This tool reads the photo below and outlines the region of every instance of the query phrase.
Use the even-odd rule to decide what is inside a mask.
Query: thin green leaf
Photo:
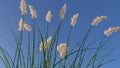
[[[3,58],[6,68],[10,68],[10,62],[9,62],[7,57],[5,53],[1,47],[0,48],[0,52]]]

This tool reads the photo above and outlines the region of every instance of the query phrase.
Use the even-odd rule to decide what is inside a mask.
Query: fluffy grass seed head
[[[45,41],[47,42],[41,42],[40,45],[40,49],[39,47],[40,51],[44,51],[43,50],[45,51],[48,47],[49,48],[50,45],[52,40],[52,36],[51,36]]]
[[[31,31],[31,29],[30,25],[26,24],[24,24],[24,28],[29,32]]]
[[[24,23],[22,18],[21,17],[19,24],[19,28],[18,29],[19,31],[23,31],[24,27]]]
[[[33,6],[29,5],[29,8],[31,16],[33,19],[37,17],[37,13],[35,9],[34,10]]]
[[[41,51],[45,50],[44,51],[47,49],[46,44],[46,42],[41,42],[40,45],[40,49],[39,47],[40,51]],[[43,49],[43,48],[44,48],[45,49]]]
[[[27,13],[27,9],[26,0],[21,0],[20,5],[21,14],[24,15]]]
[[[50,45],[52,40],[52,36],[48,37],[48,38],[46,42],[47,47],[49,48]]]
[[[46,16],[46,18],[45,18],[47,22],[51,22],[52,14],[50,10],[49,10]]]
[[[63,58],[65,57],[67,52],[68,48],[66,43],[62,43],[57,46],[57,50],[60,54],[60,57]]]
[[[94,19],[93,20],[93,21],[91,25],[93,26],[97,26],[103,19],[107,19],[107,16],[98,16]]]
[[[111,27],[104,31],[104,35],[109,36],[110,35],[114,32],[116,32],[120,30],[120,27],[118,26],[116,27]]]
[[[78,13],[74,15],[73,16],[71,19],[71,23],[70,24],[74,27],[78,18],[79,13],[78,15]]]
[[[60,17],[61,21],[63,19],[66,12],[66,9],[67,5],[65,3],[64,5],[60,11],[60,15],[59,13]]]

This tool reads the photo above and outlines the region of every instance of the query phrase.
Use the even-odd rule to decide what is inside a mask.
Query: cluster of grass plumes
[[[74,50],[70,49],[70,41],[72,30],[75,26],[76,23],[79,18],[79,14],[77,13],[71,17],[70,27],[68,36],[67,41],[62,43],[58,43],[59,39],[59,36],[62,25],[66,12],[67,8],[67,4],[63,4],[65,5],[61,8],[59,16],[60,17],[60,21],[58,26],[54,34],[50,36],[48,36],[49,34],[48,35],[49,28],[48,28],[53,16],[52,15],[52,11],[49,10],[47,14],[46,12],[46,17],[45,17],[47,24],[46,29],[47,27],[45,35],[42,35],[45,33],[42,33],[39,27],[36,22],[37,14],[37,12],[32,5],[29,5],[29,11],[27,12],[27,5],[25,0],[21,0],[20,5],[21,15],[22,15],[20,19],[18,31],[20,32],[18,38],[17,36],[14,32],[11,26],[10,25],[11,32],[14,37],[16,43],[16,47],[15,51],[14,58],[11,58],[9,54],[10,53],[6,51],[0,47],[0,60],[1,58],[6,68],[58,68],[56,67],[65,68],[90,68],[88,67],[95,68],[99,68],[105,64],[115,60],[115,59],[110,60],[105,62],[106,57],[108,57],[110,53],[111,52],[107,52],[101,55],[99,54],[104,50],[104,46],[108,41],[109,39],[105,38],[107,37],[112,34],[112,33],[120,30],[120,28],[119,26],[115,27],[111,27],[107,30],[104,31],[104,36],[100,42],[99,43],[97,48],[91,48],[91,46],[96,42],[93,42],[87,45],[85,44],[90,33],[92,29],[103,21],[103,19],[107,19],[107,16],[99,16],[94,19],[93,20],[90,26],[87,31],[81,39],[81,40],[74,45]],[[25,17],[26,13],[29,13],[31,14],[31,18],[33,21],[31,27],[29,24],[25,23]],[[26,42],[22,40],[25,38],[23,37],[24,33],[24,29],[28,31],[28,35],[26,37],[28,38],[27,43],[27,45],[23,45],[22,43]],[[25,54],[22,48],[22,46],[26,46],[28,47],[24,50],[28,53],[26,54]],[[90,50],[94,50],[92,54],[91,55],[89,53]],[[37,40],[38,42],[38,43],[36,42]],[[87,59],[87,60],[84,59],[88,58]],[[87,54],[89,55],[88,57]],[[59,57],[56,56],[61,56]],[[32,38],[32,42],[31,40]],[[77,49],[76,47],[77,45]],[[60,54],[57,54],[58,53]]]

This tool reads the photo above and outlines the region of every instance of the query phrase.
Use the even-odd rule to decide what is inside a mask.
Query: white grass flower
[[[20,4],[20,8],[22,15],[25,15],[27,13],[27,9],[26,0],[21,0]]]
[[[65,3],[64,5],[60,11],[60,15],[59,13],[60,17],[61,21],[63,19],[66,12],[66,7],[67,5]]]
[[[31,31],[31,29],[30,25],[26,24],[24,24],[24,28],[29,32]]]
[[[78,15],[78,13],[74,15],[73,16],[71,19],[71,23],[70,24],[74,27],[78,18],[79,13]]]
[[[44,48],[44,51],[49,48],[50,45],[52,40],[52,36],[50,36],[45,42],[41,42],[40,45],[40,49],[39,47],[40,51],[43,51]]]
[[[66,52],[61,52],[60,55],[61,58],[64,58],[66,54]]]
[[[116,32],[120,30],[120,27],[118,26],[116,27],[111,27],[104,31],[104,34],[107,36],[111,35],[113,32]]]
[[[24,23],[22,18],[21,17],[19,24],[19,28],[18,29],[19,31],[23,31],[24,27]]]
[[[50,45],[52,40],[52,36],[48,37],[48,38],[46,42],[47,47],[49,48]]]
[[[91,25],[93,26],[97,26],[103,19],[107,19],[107,16],[97,16],[93,21]]]
[[[40,51],[43,51],[43,47],[44,47],[44,51],[45,51],[47,47],[46,46],[46,42],[41,42],[40,45],[40,49],[39,47]]]
[[[37,13],[35,9],[34,10],[33,6],[29,5],[29,8],[31,16],[33,19],[37,17]]]
[[[48,11],[48,12],[45,19],[46,19],[47,22],[51,22],[52,15],[51,11]]]
[[[66,43],[62,43],[57,46],[57,50],[60,54],[60,57],[63,58],[64,58],[67,52],[68,48]]]

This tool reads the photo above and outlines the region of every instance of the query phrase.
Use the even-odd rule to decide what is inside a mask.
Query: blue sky
[[[73,29],[72,34],[71,40],[72,39],[71,43],[73,44],[77,42],[84,34],[89,27],[93,19],[97,16],[104,15],[108,17],[109,18],[105,20],[93,29],[88,40],[88,44],[89,43],[95,40],[104,36],[103,33],[103,31],[109,27],[114,26],[120,26],[120,0],[51,0],[27,0],[27,4],[30,4],[34,6],[34,7],[37,11],[38,19],[37,17],[38,26],[39,24],[41,28],[43,33],[45,32],[44,28],[46,25],[45,17],[48,10],[51,10],[53,15],[52,20],[50,26],[49,32],[49,36],[53,34],[52,32],[54,31],[57,26],[59,22],[59,13],[61,8],[64,4],[65,2],[67,5],[67,10],[64,21],[63,22],[63,27],[61,33],[60,33],[61,35],[59,43],[64,42],[66,42],[67,35],[67,31],[69,31],[70,25],[70,20],[73,15],[77,13],[79,13],[79,17],[77,23]],[[15,44],[13,38],[9,32],[8,32],[6,28],[8,27],[7,22],[10,22],[14,29],[17,34],[18,32],[18,26],[19,20],[21,17],[21,13],[19,8],[19,4],[20,0],[0,0],[0,46],[1,46],[6,49],[12,54],[14,45]],[[113,48],[114,48],[114,51],[108,59],[116,58],[120,57],[119,49],[120,47],[120,32],[117,32],[109,42],[109,43],[106,44],[106,47]],[[119,68],[120,66],[120,60],[113,62],[106,65],[101,68]],[[31,21],[29,11],[27,11],[28,13],[25,18],[27,23],[31,24]],[[9,46],[10,43],[13,44],[13,47]],[[0,68],[2,65],[1,60],[0,62]]]

